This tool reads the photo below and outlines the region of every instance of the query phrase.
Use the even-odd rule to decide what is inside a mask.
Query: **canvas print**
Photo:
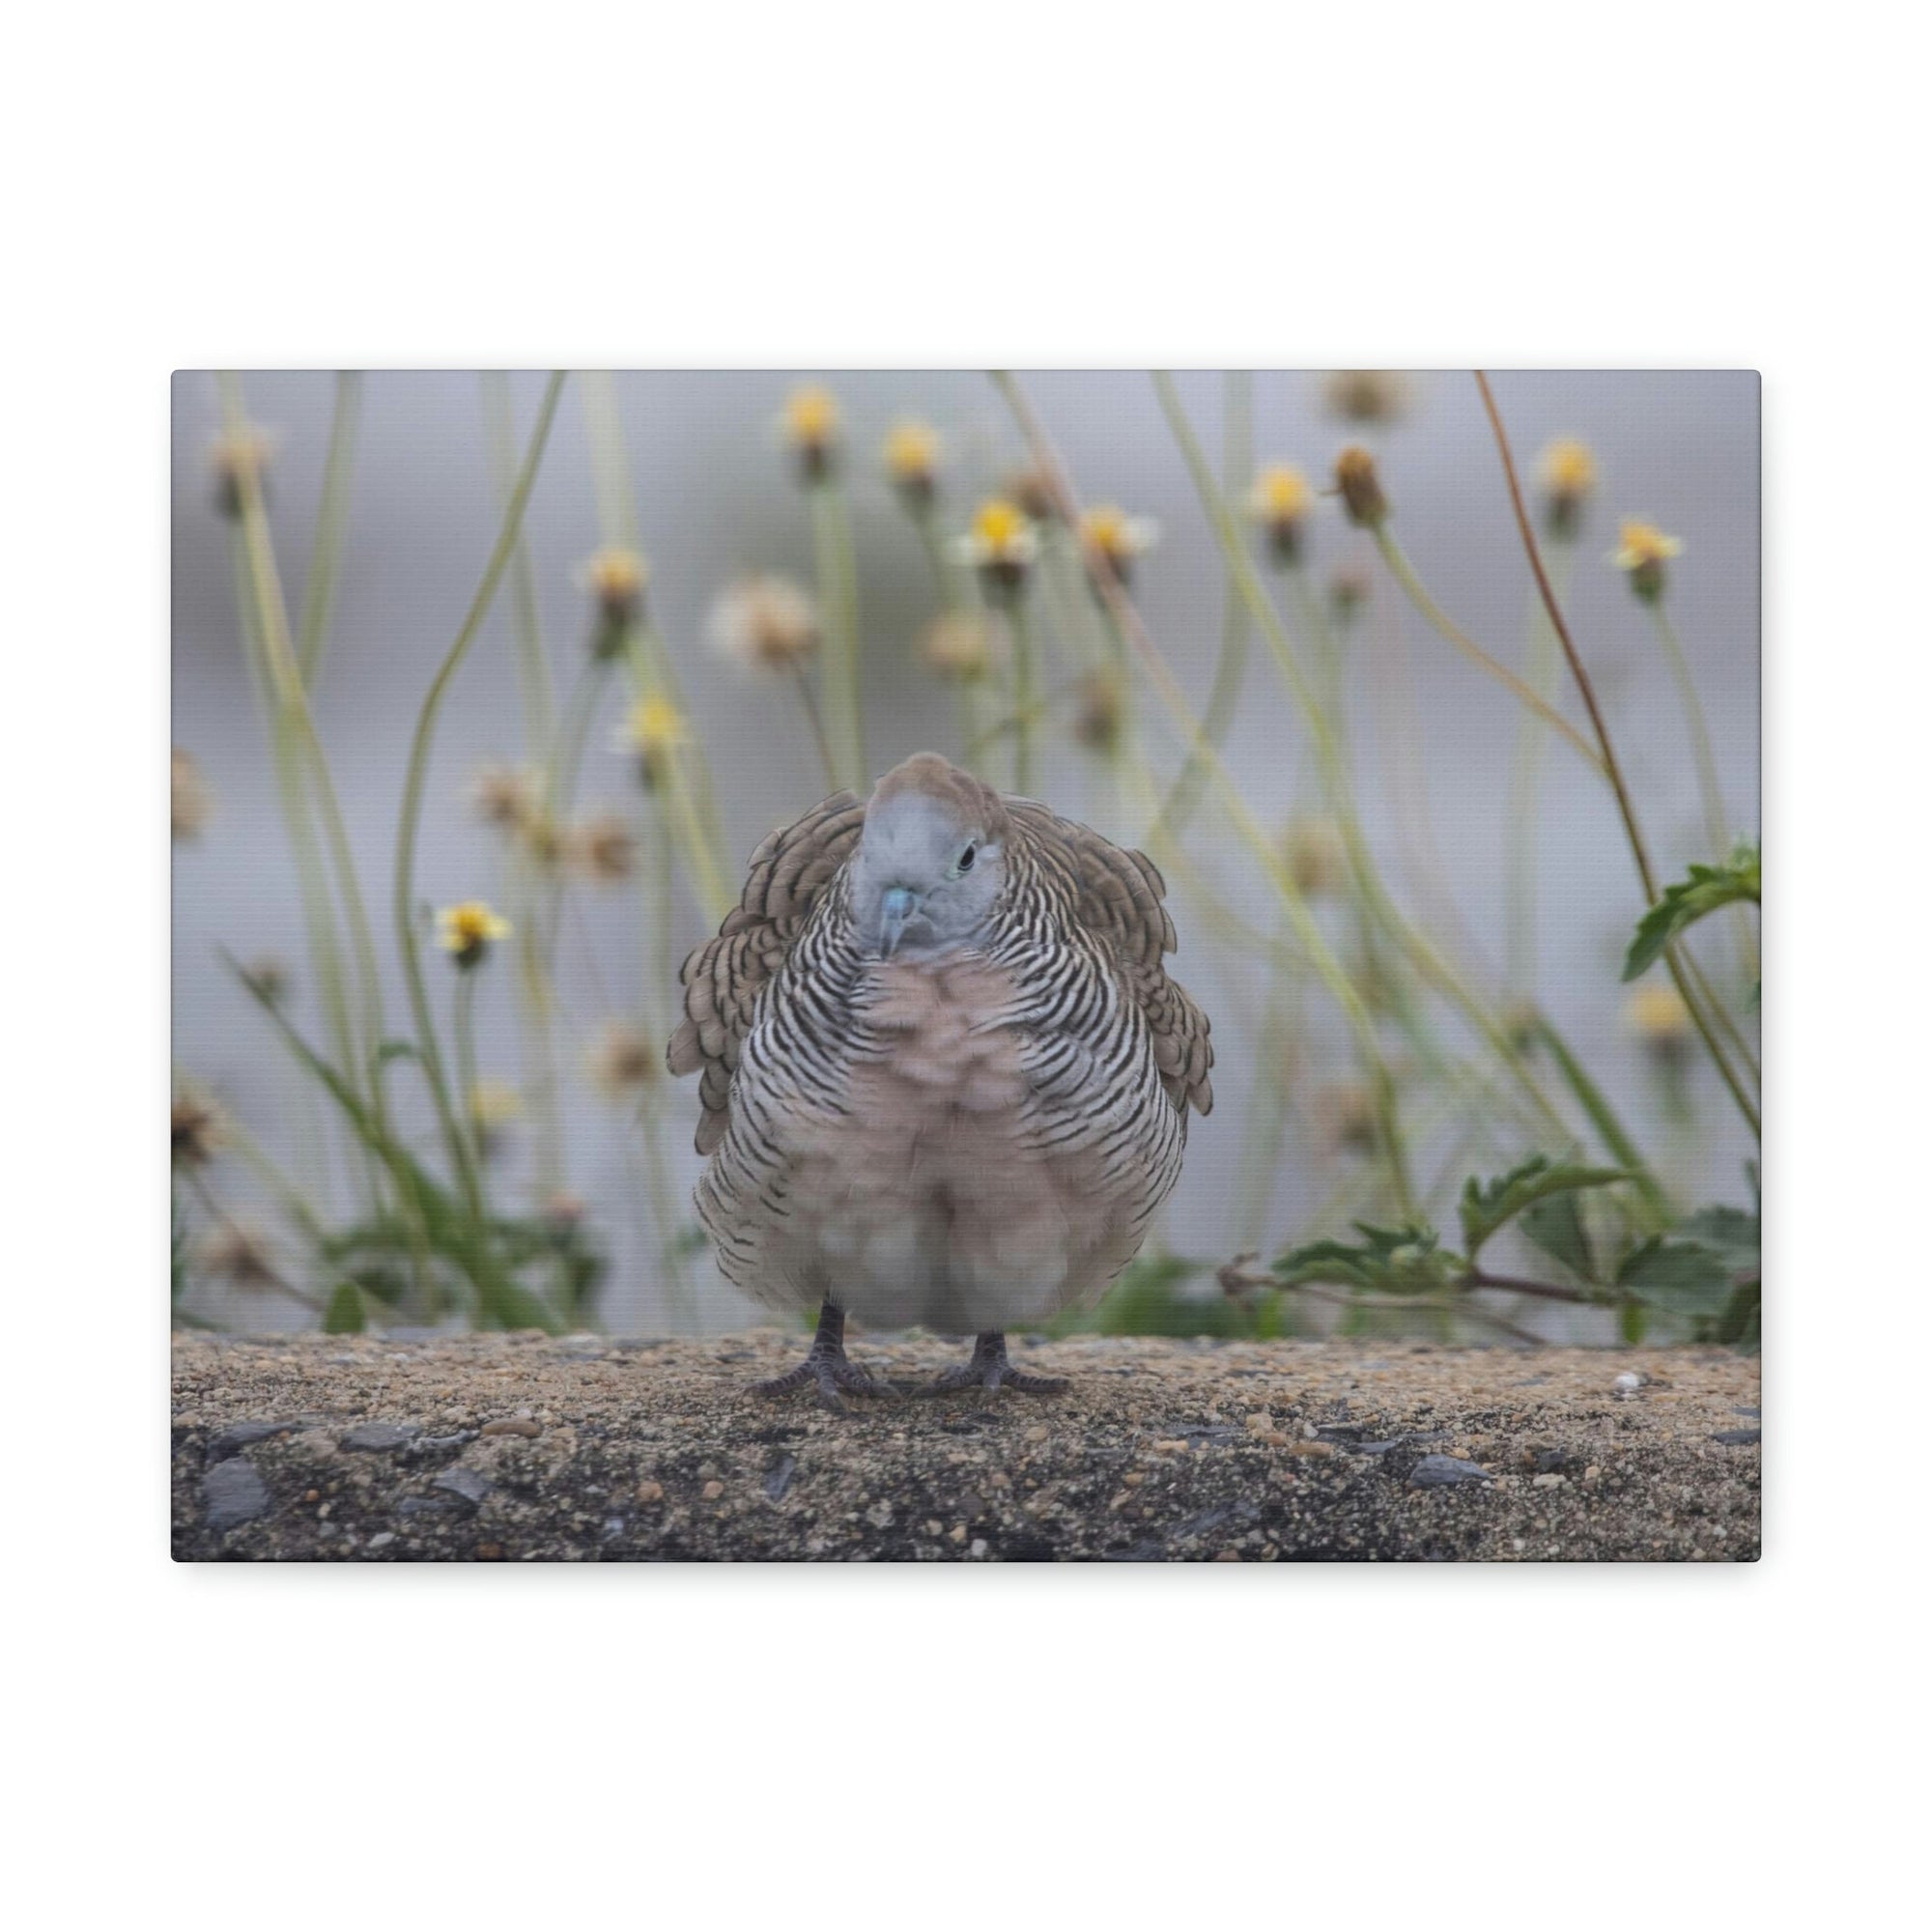
[[[1749,1561],[1760,1549],[1759,384],[1749,371],[180,371],[172,391],[172,1502],[175,1555],[192,1561]]]

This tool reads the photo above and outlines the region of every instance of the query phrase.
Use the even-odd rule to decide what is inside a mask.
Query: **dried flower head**
[[[960,611],[942,614],[925,629],[919,648],[925,665],[943,678],[966,682],[986,675],[996,663],[995,633],[983,614]]]
[[[790,579],[761,573],[743,580],[720,596],[709,614],[708,631],[712,647],[744,669],[796,670],[816,651],[821,637],[817,610],[810,594]]]
[[[1642,520],[1625,519],[1620,526],[1620,545],[1611,559],[1615,566],[1627,573],[1633,591],[1647,604],[1659,601],[1666,585],[1666,563],[1683,553],[1681,540],[1664,532],[1658,526]]]
[[[484,1076],[475,1082],[467,1097],[470,1125],[479,1151],[486,1160],[500,1151],[508,1128],[521,1117],[523,1110],[521,1098],[514,1085],[498,1078]]]
[[[1512,1052],[1525,1057],[1533,1051],[1541,1036],[1542,1020],[1537,1005],[1525,996],[1504,1001],[1498,1015],[1504,1036]]]
[[[174,1096],[171,1106],[171,1166],[198,1167],[210,1164],[225,1138],[225,1123],[218,1108],[199,1094],[184,1092]]]
[[[1246,502],[1249,517],[1264,531],[1271,555],[1285,565],[1299,561],[1306,523],[1314,507],[1314,494],[1306,474],[1297,467],[1285,463],[1272,463],[1261,469],[1248,492]]]
[[[595,602],[595,617],[591,641],[592,652],[600,658],[611,658],[622,647],[626,635],[641,615],[651,569],[642,554],[627,548],[613,546],[598,551],[582,567],[582,580]]]
[[[274,1262],[272,1246],[265,1233],[252,1222],[226,1217],[202,1242],[197,1255],[202,1270],[244,1293],[259,1293],[280,1285],[281,1278]]]
[[[189,752],[176,746],[171,753],[171,838],[175,840],[193,839],[202,833],[213,813],[213,800],[197,761]]]
[[[1031,464],[1017,469],[1007,477],[1002,492],[1005,497],[1018,505],[1028,519],[1037,524],[1044,524],[1060,520],[1060,499],[1051,474],[1042,465]]]
[[[1350,520],[1361,527],[1377,528],[1388,515],[1389,505],[1381,485],[1375,457],[1361,445],[1350,445],[1340,452],[1335,462],[1334,489],[1341,497]]]
[[[518,828],[514,836],[517,849],[536,871],[547,873],[555,871],[565,860],[567,836],[547,805],[540,803]]]
[[[587,1205],[582,1196],[569,1189],[555,1187],[543,1196],[539,1210],[545,1222],[557,1234],[567,1235],[582,1225],[588,1211]]]
[[[1626,1023],[1652,1058],[1667,1067],[1681,1062],[1690,1048],[1691,1024],[1689,1010],[1674,985],[1665,980],[1652,980],[1638,986],[1630,997],[1625,1009]]]
[[[437,915],[440,945],[453,955],[456,965],[466,971],[483,962],[492,944],[509,936],[513,927],[485,902],[473,899],[440,909]]]
[[[1293,881],[1303,895],[1312,896],[1332,893],[1341,888],[1348,876],[1348,851],[1342,833],[1334,820],[1324,816],[1306,816],[1292,821],[1283,837],[1284,858]]]
[[[640,780],[647,789],[656,787],[665,777],[670,753],[689,741],[689,730],[684,718],[668,698],[655,692],[632,706],[620,735],[619,748],[637,755]]]
[[[1573,438],[1560,438],[1548,444],[1538,456],[1537,478],[1542,489],[1547,527],[1553,538],[1565,541],[1574,535],[1581,520],[1582,512],[1596,486],[1598,469],[1594,454],[1586,443]]]
[[[1374,1152],[1377,1140],[1375,1113],[1369,1090],[1359,1082],[1346,1081],[1323,1085],[1314,1096],[1315,1121],[1323,1145],[1332,1151]]]
[[[841,425],[841,413],[836,396],[822,385],[807,384],[795,389],[787,399],[780,420],[781,435],[798,459],[802,479],[814,483],[828,475],[837,452]]]
[[[490,828],[511,835],[522,830],[540,810],[540,790],[535,775],[527,768],[498,762],[485,766],[477,772],[469,793],[470,803],[478,818]]]
[[[1086,748],[1105,754],[1114,751],[1119,743],[1125,714],[1124,694],[1120,675],[1109,668],[1088,672],[1078,683],[1073,735]]]
[[[1130,516],[1115,504],[1099,504],[1082,511],[1079,518],[1078,534],[1090,570],[1110,572],[1122,585],[1130,580],[1133,562],[1158,540],[1158,525],[1151,519]]]
[[[636,839],[628,821],[617,811],[604,811],[587,817],[572,830],[566,844],[573,868],[591,883],[613,884],[628,880],[636,867]]]
[[[907,418],[896,422],[890,431],[883,445],[882,456],[888,477],[911,508],[920,509],[933,501],[941,445],[937,431],[922,420]]]
[[[988,588],[1007,595],[1018,590],[1038,553],[1038,535],[1032,522],[1016,503],[1005,497],[991,497],[982,501],[975,512],[970,531],[958,540],[958,553],[963,560],[978,570]]]
[[[590,1056],[590,1075],[599,1093],[613,1103],[625,1101],[652,1084],[662,1068],[658,1053],[639,1029],[626,1021],[613,1020],[604,1028]]]
[[[275,439],[257,426],[245,424],[217,438],[210,448],[210,464],[214,483],[214,503],[219,514],[233,521],[242,518],[245,494],[251,483],[257,492],[265,492],[268,469],[274,450]]]
[[[1411,384],[1402,373],[1383,370],[1342,370],[1329,373],[1322,383],[1322,400],[1330,412],[1343,420],[1363,425],[1386,425],[1395,422],[1407,411],[1411,398]]]

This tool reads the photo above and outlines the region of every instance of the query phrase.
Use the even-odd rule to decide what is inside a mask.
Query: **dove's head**
[[[880,956],[939,952],[972,943],[987,924],[1002,889],[1010,823],[1000,794],[935,753],[917,753],[881,779],[869,801],[852,874],[852,912],[861,942]]]

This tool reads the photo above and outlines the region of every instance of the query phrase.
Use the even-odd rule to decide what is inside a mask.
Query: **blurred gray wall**
[[[1606,559],[1619,513],[1643,513],[1684,539],[1670,602],[1708,709],[1733,820],[1754,834],[1759,812],[1758,383],[1751,373],[1536,373],[1494,378],[1520,461],[1559,434],[1588,440],[1604,471],[1567,602],[1662,866],[1672,873],[1703,850],[1693,772],[1670,679],[1641,611]],[[177,377],[173,433],[173,738],[201,760],[219,802],[205,837],[175,852],[175,1059],[284,1150],[291,1084],[270,1039],[213,954],[301,956],[300,920],[270,771],[238,643],[227,526],[212,508],[207,455],[219,424],[212,377]],[[384,926],[393,831],[410,736],[426,680],[456,631],[493,543],[498,513],[474,374],[398,371],[367,378],[334,635],[316,704],[371,901]],[[628,374],[615,379],[658,615],[721,779],[733,861],[825,789],[787,692],[745,682],[702,646],[706,608],[730,576],[756,566],[811,576],[809,521],[772,428],[790,374]],[[1517,715],[1507,696],[1413,618],[1379,582],[1349,672],[1366,818],[1390,873],[1448,898],[1492,979],[1503,961],[1504,821]],[[1639,900],[1609,796],[1570,753],[1551,744],[1545,760],[1540,993],[1686,1196],[1740,1197],[1747,1140],[1701,1070],[1689,1119],[1671,1119],[1623,1021],[1617,964]],[[908,649],[933,609],[924,558],[872,460],[880,436],[902,412],[929,417],[947,439],[955,506],[993,484],[1022,454],[1004,406],[980,375],[907,371],[831,377],[848,413],[874,769],[928,745],[954,752],[953,708]],[[1466,373],[1418,375],[1408,416],[1364,437],[1378,452],[1403,541],[1442,604],[1510,664],[1521,664],[1530,586],[1479,398]],[[1223,580],[1210,533],[1144,374],[1038,374],[1028,384],[1084,496],[1156,517],[1164,534],[1135,582],[1150,628],[1200,700],[1221,638]],[[500,599],[442,715],[417,873],[424,897],[498,896],[497,854],[462,797],[480,762],[518,751],[520,712],[507,610]],[[1249,1129],[1251,973],[1221,960],[1184,919],[1179,969],[1222,1023],[1218,1110],[1196,1129],[1167,1235],[1180,1250],[1220,1258],[1234,1245],[1240,1151]],[[587,622],[575,568],[600,542],[581,391],[568,388],[526,524],[544,633],[561,685],[580,663]],[[663,1306],[649,1278],[633,1132],[579,1084],[570,1106],[572,1178],[617,1244],[606,1315],[621,1330],[688,1319]],[[277,436],[270,516],[292,603],[305,581],[327,438],[333,380],[325,373],[260,373],[245,379],[248,413]],[[571,1065],[643,969],[636,895],[594,899],[562,952]],[[1231,756],[1253,803],[1273,817],[1312,795],[1303,738],[1259,643]],[[1324,413],[1315,376],[1263,372],[1254,379],[1256,456],[1293,459],[1320,475],[1350,432]],[[1347,1174],[1349,1157],[1307,1136],[1291,1140],[1266,1224],[1271,1238],[1297,1235]],[[1130,836],[1084,755],[1060,746],[1039,788],[1060,809]],[[611,746],[622,707],[616,692],[590,738],[582,801],[630,804],[628,770]],[[506,974],[485,985],[485,1071],[515,1074]],[[1346,1072],[1346,1042],[1313,998],[1302,1061],[1310,1083]],[[1317,524],[1317,572],[1374,557],[1328,504]],[[1183,375],[1180,389],[1210,452],[1220,451],[1222,378]],[[1232,853],[1219,869],[1258,923],[1275,923],[1266,895]],[[1412,784],[1435,853],[1414,855],[1394,801]],[[706,1272],[702,1321],[721,1325],[745,1313]],[[520,432],[527,431],[541,379],[513,378]],[[688,1185],[689,1097],[670,1114]],[[677,954],[702,932],[687,905]],[[1409,676],[1419,737],[1403,725]]]

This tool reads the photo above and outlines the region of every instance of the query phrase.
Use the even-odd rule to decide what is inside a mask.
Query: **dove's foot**
[[[891,1393],[891,1383],[847,1360],[843,1346],[844,1312],[828,1301],[823,1306],[814,1339],[804,1362],[782,1376],[753,1383],[752,1394],[781,1397],[808,1387],[813,1387],[822,1406],[837,1414],[849,1413],[841,1393],[867,1395]]]
[[[1047,1395],[1063,1393],[1069,1385],[1065,1378],[1036,1376],[1015,1369],[1009,1360],[1005,1334],[995,1330],[979,1335],[969,1364],[944,1373],[929,1386],[927,1393],[938,1394],[972,1388],[991,1390],[1009,1388],[1022,1393]]]

